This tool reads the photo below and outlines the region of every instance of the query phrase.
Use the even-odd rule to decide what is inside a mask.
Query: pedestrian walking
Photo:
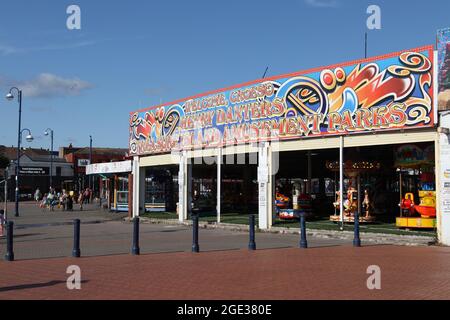
[[[39,202],[41,198],[41,192],[39,188],[40,187],[38,187],[35,192],[34,197],[36,202],[39,203]]]
[[[67,201],[68,196],[65,189],[63,189],[62,192],[60,199],[60,203],[62,208],[62,211],[66,211]]]
[[[49,211],[54,211],[55,199],[55,194],[52,192],[50,192],[47,197],[47,202],[48,208],[51,210]]]
[[[90,192],[89,188],[86,188],[83,193],[83,197],[86,204],[89,204],[90,202]]]
[[[44,194],[44,195],[40,203],[40,208],[44,209],[42,211],[44,212],[47,206],[47,194]]]
[[[73,191],[71,191],[68,196],[67,199],[67,211],[73,211]]]
[[[83,209],[83,205],[85,200],[84,197],[84,193],[82,192],[81,191],[78,199],[78,202],[80,206],[80,211],[84,210]]]

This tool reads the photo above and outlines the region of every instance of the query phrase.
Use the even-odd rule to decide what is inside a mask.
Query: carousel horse
[[[350,216],[354,215],[354,212],[356,212],[358,207],[357,202],[357,201],[354,195],[357,191],[353,187],[349,187],[347,191],[347,199],[345,199],[343,203],[345,216]],[[340,208],[340,191],[337,191],[336,194],[337,196],[337,200],[333,204],[338,211]]]

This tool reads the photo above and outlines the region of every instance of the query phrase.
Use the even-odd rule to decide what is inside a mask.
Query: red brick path
[[[268,299],[272,300],[287,299],[450,299],[450,248],[434,247],[414,247],[374,246],[359,248],[343,246],[302,250],[294,248],[263,250],[252,252],[245,250],[206,252],[195,254],[189,252],[154,254],[135,256],[127,255],[96,257],[76,259],[72,258],[0,262],[0,299],[209,299]],[[66,288],[66,267],[72,264],[80,265],[82,271],[83,289],[71,291]],[[366,286],[367,275],[366,270],[369,265],[381,266],[382,290],[369,291]]]

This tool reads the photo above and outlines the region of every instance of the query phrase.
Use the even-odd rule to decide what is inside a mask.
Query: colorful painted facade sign
[[[130,134],[130,155],[165,153],[175,150],[187,150],[272,140],[298,139],[308,137],[403,129],[433,126],[435,122],[433,100],[433,50],[432,45],[393,54],[302,72],[260,80],[131,113],[129,122]]]

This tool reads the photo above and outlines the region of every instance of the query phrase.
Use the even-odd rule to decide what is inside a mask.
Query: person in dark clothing
[[[70,195],[69,194],[66,200],[67,211],[73,211],[73,197]]]

